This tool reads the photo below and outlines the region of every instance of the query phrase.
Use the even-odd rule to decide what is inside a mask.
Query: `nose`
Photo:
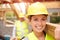
[[[40,25],[42,25],[42,21],[40,19],[38,22],[38,25],[42,26]]]

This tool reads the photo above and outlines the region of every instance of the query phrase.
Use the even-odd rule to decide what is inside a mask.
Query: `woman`
[[[27,13],[26,16],[28,18],[29,22],[32,27],[33,31],[29,34],[28,34],[26,38],[23,39],[25,40],[55,40],[52,36],[45,33],[44,34],[44,30],[46,26],[46,22],[48,14],[46,7],[41,3],[39,2],[35,2],[37,3],[34,3],[28,7]]]

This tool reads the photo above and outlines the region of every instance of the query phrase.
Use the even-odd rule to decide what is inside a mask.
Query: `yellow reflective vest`
[[[38,39],[33,32],[29,34],[28,34],[26,38],[22,39],[25,40],[38,40]],[[55,40],[55,38],[50,35],[46,34],[45,39],[46,40]]]
[[[27,25],[26,21],[20,22],[20,20],[16,20],[18,21],[15,21],[16,30],[16,34],[17,38],[21,38],[20,39],[28,34],[29,30],[28,32],[28,23]]]

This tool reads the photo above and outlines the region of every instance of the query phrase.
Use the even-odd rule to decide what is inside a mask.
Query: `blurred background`
[[[26,14],[26,10],[29,5],[33,3],[38,1],[43,3],[47,8],[49,15],[47,21],[52,23],[59,24],[60,24],[60,0],[0,0],[0,35],[7,36],[5,35],[12,36],[13,34],[13,33],[12,29],[13,31],[14,21],[17,20],[19,10],[20,11],[21,11],[25,14]],[[20,4],[22,1],[26,3],[27,4],[22,4],[20,7]],[[12,4],[14,5],[11,5]],[[24,7],[24,5],[25,5],[25,6]],[[18,12],[17,13],[17,11],[18,11]]]

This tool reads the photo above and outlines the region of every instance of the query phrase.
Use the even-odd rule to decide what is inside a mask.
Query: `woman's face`
[[[30,22],[31,25],[33,29],[33,31],[38,32],[42,32],[45,28],[46,24],[47,16],[43,15],[34,15],[36,16],[32,16]]]

